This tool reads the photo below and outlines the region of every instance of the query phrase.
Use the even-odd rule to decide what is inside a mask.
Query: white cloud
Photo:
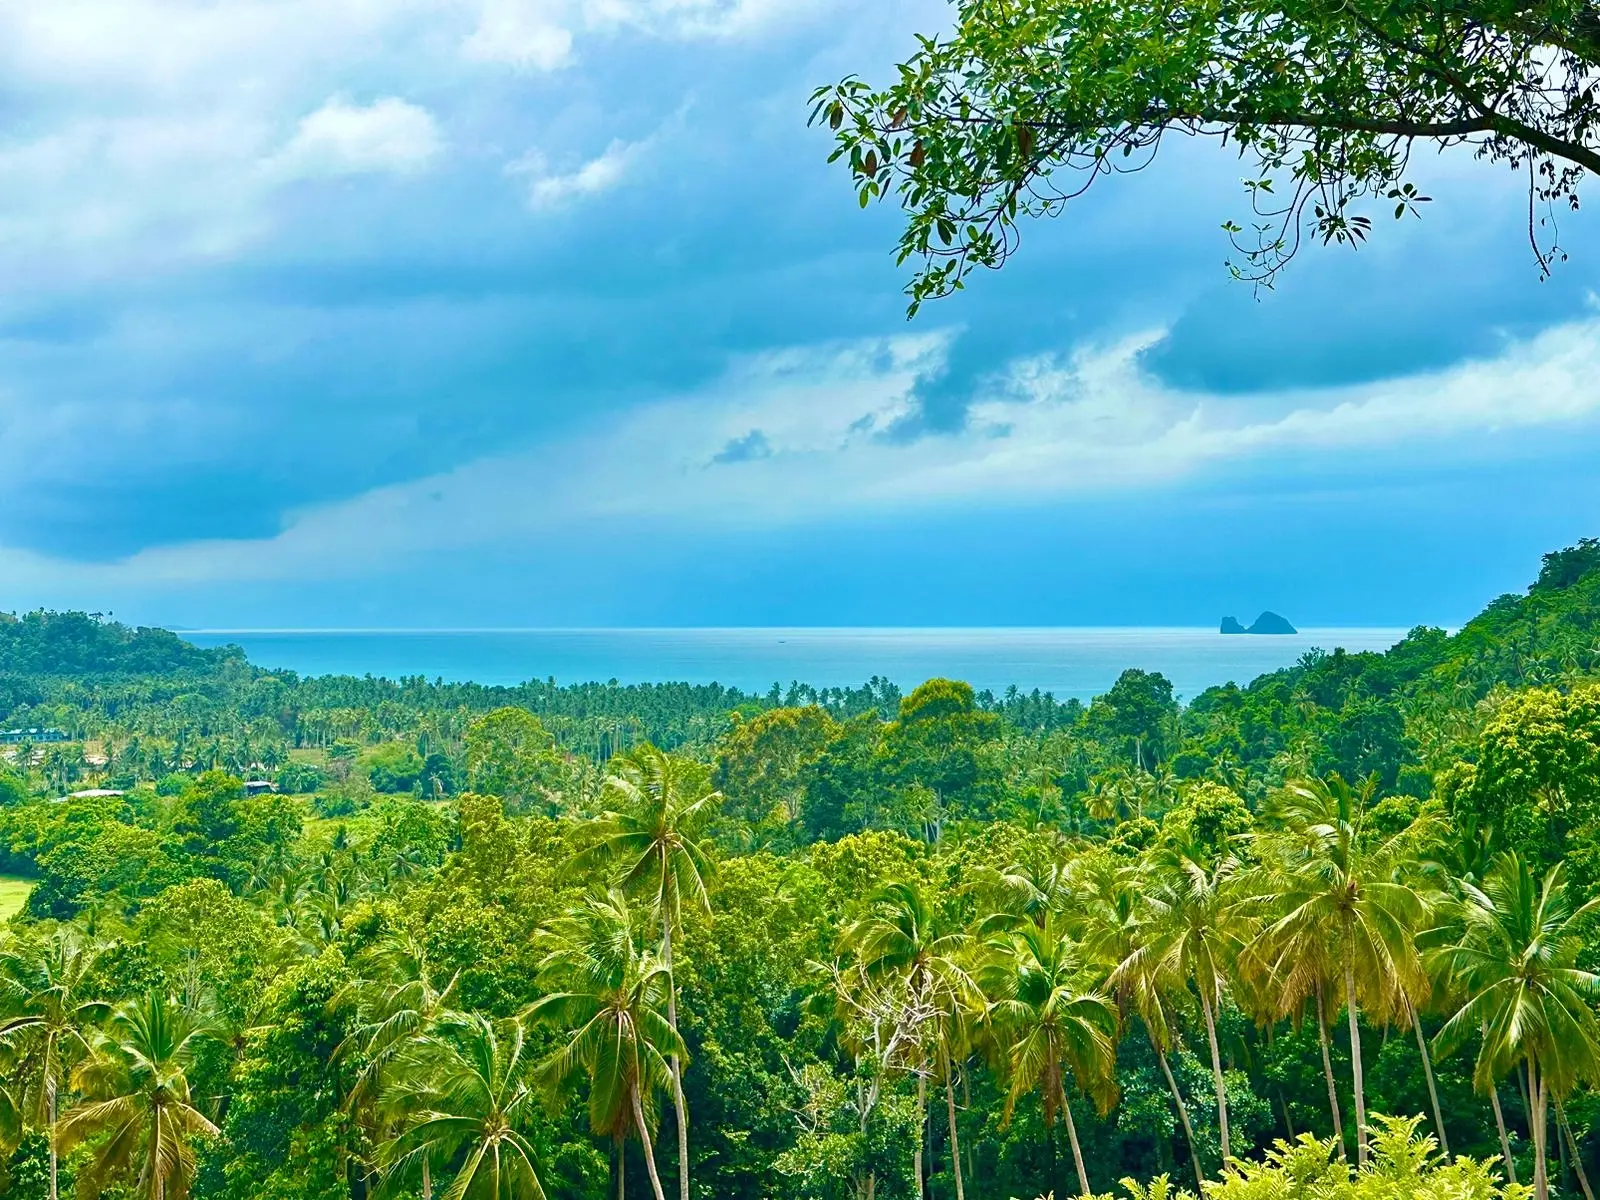
[[[536,209],[554,208],[572,199],[595,195],[611,189],[621,181],[647,142],[628,142],[613,140],[602,154],[565,173],[550,171],[542,154],[531,152],[507,167],[507,174],[529,177],[528,196],[530,205]]]
[[[363,172],[416,173],[436,161],[447,134],[463,165],[500,156],[499,138],[526,138],[503,127],[506,97],[490,89],[518,86],[483,72],[491,64],[548,72],[571,63],[586,42],[598,47],[622,33],[668,42],[755,32],[786,11],[819,15],[825,8],[792,0],[0,0],[0,79],[5,80],[7,117],[0,136],[0,309],[14,280],[44,273],[54,289],[124,273],[140,276],[239,254],[277,229],[276,189],[289,179]],[[572,172],[574,188],[601,187],[622,161],[604,156],[591,169]],[[391,97],[366,106],[328,96]],[[431,112],[415,106],[426,94]]]
[[[570,63],[576,34],[601,37],[629,31],[671,40],[719,39],[754,35],[774,25],[801,17],[817,18],[834,6],[833,0],[482,0],[476,25],[461,44],[462,54],[470,60],[538,70],[554,70]]]
[[[1363,453],[1397,453],[1428,461],[1445,445],[1490,441],[1511,430],[1568,430],[1600,421],[1600,318],[1561,326],[1485,360],[1373,384],[1270,395],[1249,401],[1173,390],[1141,369],[1140,353],[1154,335],[1015,363],[974,405],[965,432],[901,443],[878,435],[910,410],[915,382],[942,366],[949,342],[937,333],[774,352],[740,361],[708,392],[643,406],[578,435],[295,514],[281,534],[270,539],[209,542],[147,550],[120,563],[85,566],[0,550],[0,571],[26,586],[153,587],[391,568],[405,557],[472,543],[526,545],[596,521],[691,520],[703,528],[782,525],[870,507],[877,511],[1097,494],[1181,480],[1222,467],[1293,455],[1312,474],[1336,478]],[[722,454],[757,430],[762,438],[760,455]]]
[[[428,168],[441,149],[441,137],[433,116],[424,108],[395,97],[386,97],[364,107],[336,97],[303,119],[290,142],[266,164],[270,173],[282,178],[306,178],[372,173],[416,174]]]
[[[556,6],[519,0],[486,0],[476,28],[462,43],[462,54],[471,61],[505,64],[520,68],[549,71],[566,65],[572,56],[573,32],[569,25],[559,20]]]

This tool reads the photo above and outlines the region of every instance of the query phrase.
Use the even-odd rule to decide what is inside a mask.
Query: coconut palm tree
[[[917,1077],[917,1112],[919,1139],[925,1130],[928,1057],[944,1082],[958,1200],[964,1197],[954,1099],[954,1050],[965,1043],[974,1012],[982,1008],[982,995],[969,966],[972,938],[964,931],[943,925],[920,888],[909,882],[895,881],[877,890],[869,913],[846,930],[841,944],[855,955],[867,979],[880,986],[889,981],[906,992],[908,1002],[901,1011],[929,1013],[929,1019],[908,1045],[914,1046],[912,1068]],[[922,1154],[918,1150],[915,1173],[915,1195],[923,1195]]]
[[[1106,970],[1122,1019],[1133,1013],[1139,1016],[1171,1094],[1182,1126],[1201,1195],[1205,1178],[1188,1109],[1167,1057],[1177,1040],[1177,999],[1188,999],[1187,983],[1157,970],[1155,958],[1136,955],[1149,934],[1148,910],[1141,902],[1146,880],[1145,872],[1105,856],[1085,856],[1075,861],[1071,877],[1075,886],[1073,927],[1089,955]]]
[[[1336,775],[1288,786],[1278,798],[1274,813],[1285,831],[1275,844],[1283,856],[1276,903],[1278,914],[1266,931],[1263,945],[1272,955],[1272,977],[1284,999],[1301,1000],[1334,969],[1342,988],[1350,1035],[1358,1165],[1366,1165],[1367,1129],[1359,1016],[1362,1007],[1378,1020],[1404,1019],[1432,988],[1415,941],[1430,908],[1415,880],[1432,827],[1424,820],[1396,833],[1382,833],[1367,820],[1375,779],[1354,788]]]
[[[58,1198],[58,1156],[55,1137],[60,1093],[72,1065],[89,1052],[91,1030],[110,1010],[110,1006],[91,994],[91,977],[102,950],[70,926],[62,926],[41,943],[0,953],[0,984],[13,1000],[13,1012],[0,1019],[0,1040],[14,1055],[14,1070],[8,1075],[17,1085],[13,1096],[27,1123],[45,1131],[49,1139],[48,1198]]]
[[[60,1117],[55,1138],[59,1151],[69,1153],[81,1145],[89,1146],[87,1176],[98,1191],[112,1176],[133,1175],[137,1193],[152,1200],[184,1200],[195,1169],[194,1140],[219,1132],[192,1102],[188,1076],[203,1042],[212,1035],[209,1025],[162,993],[153,993],[119,1007],[95,1041],[94,1053],[75,1069],[72,1080],[84,1099]]]
[[[1058,1114],[1065,1124],[1082,1196],[1092,1196],[1066,1086],[1068,1075],[1105,1113],[1116,1099],[1115,1062],[1117,1015],[1114,1003],[1090,982],[1078,948],[1059,919],[1051,918],[1041,927],[1028,927],[990,940],[993,957],[980,973],[985,991],[991,998],[991,1017],[1003,1050],[1010,1081],[1004,1117],[1009,1120],[1018,1099],[1030,1091],[1039,1093],[1046,1129],[1052,1129]]]
[[[677,1039],[677,988],[673,973],[674,934],[680,929],[684,906],[709,912],[709,889],[714,867],[701,838],[705,825],[720,811],[721,794],[711,790],[705,771],[697,764],[668,754],[648,743],[635,748],[607,780],[604,793],[615,808],[600,819],[601,835],[597,843],[574,860],[574,869],[606,864],[618,872],[619,886],[627,895],[648,898],[660,923],[660,963],[667,977],[667,1021]],[[669,1062],[677,1128],[680,1200],[689,1199],[688,1114],[682,1084],[682,1055],[673,1049]]]
[[[385,1102],[406,1115],[399,1133],[380,1147],[379,1164],[387,1182],[405,1178],[415,1168],[426,1177],[431,1163],[459,1165],[440,1200],[544,1200],[532,1145],[517,1127],[537,1098],[530,1084],[524,1025],[517,1019],[493,1022],[478,1014],[451,1014],[409,1041],[392,1062],[394,1081],[384,1086]]]
[[[1464,935],[1448,954],[1454,980],[1464,1000],[1435,1038],[1439,1049],[1449,1051],[1480,1035],[1473,1081],[1480,1091],[1490,1091],[1502,1077],[1520,1068],[1525,1071],[1529,1102],[1530,1139],[1535,1152],[1534,1193],[1537,1200],[1548,1197],[1548,1108],[1559,1103],[1580,1082],[1600,1082],[1600,1026],[1588,1002],[1600,992],[1600,976],[1577,967],[1584,921],[1600,909],[1600,898],[1575,908],[1567,896],[1564,866],[1558,863],[1539,881],[1518,854],[1501,855],[1480,886],[1464,885]]]
[[[1209,863],[1196,847],[1165,846],[1150,856],[1139,942],[1112,974],[1113,985],[1136,983],[1169,994],[1194,985],[1207,1034],[1218,1113],[1219,1139],[1224,1165],[1232,1156],[1224,1075],[1217,1032],[1217,1016],[1231,976],[1238,982],[1233,968],[1258,928],[1248,898],[1236,887],[1239,863],[1231,854]]]
[[[385,1090],[384,1081],[396,1060],[416,1045],[436,1024],[450,1015],[449,1007],[461,972],[444,981],[439,980],[423,943],[408,933],[390,932],[364,958],[365,975],[339,991],[330,1007],[347,1000],[355,1001],[361,1021],[334,1052],[335,1061],[354,1059],[358,1064],[357,1072],[346,1093],[346,1110],[357,1115],[369,1110]],[[431,1200],[431,1162],[425,1147],[419,1155],[423,1200]],[[394,1109],[392,1093],[384,1107]]]
[[[20,1143],[25,1125],[23,1110],[18,1088],[11,1082],[20,1076],[19,1056],[13,1047],[0,1042],[0,1080],[4,1081],[0,1086],[0,1154],[10,1155]]]
[[[616,891],[590,898],[561,918],[544,937],[545,952],[540,965],[541,981],[551,990],[529,1008],[527,1016],[555,1027],[564,1042],[538,1069],[554,1094],[560,1094],[581,1076],[588,1079],[591,1130],[622,1142],[631,1133],[639,1138],[656,1200],[664,1200],[649,1126],[656,1089],[673,1084],[669,1059],[685,1057],[684,1043],[660,1011],[670,994],[671,979],[664,962],[639,948],[635,922],[624,895]]]

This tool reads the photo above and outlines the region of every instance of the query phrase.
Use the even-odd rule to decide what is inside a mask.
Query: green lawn
[[[16,877],[0,875],[0,921],[8,920],[23,908],[34,881]]]

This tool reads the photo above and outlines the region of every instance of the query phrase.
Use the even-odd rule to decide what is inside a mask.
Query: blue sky
[[[1239,162],[1212,146],[1173,144],[1149,173],[1101,186],[1060,220],[1028,228],[1016,262],[906,323],[890,207],[862,213],[805,116],[809,88],[853,70],[874,77],[949,15],[941,2],[802,0],[80,0],[67,6],[0,0],[0,609],[82,606],[141,621],[204,626],[1207,623],[1273,606],[1304,625],[1454,623],[1533,576],[1540,552],[1600,531],[1593,463],[1600,444],[1600,243],[1592,218],[1569,217],[1561,237],[1573,260],[1538,282],[1517,178],[1462,157],[1419,157],[1418,183],[1436,198],[1423,222],[1381,227],[1367,250],[1306,252],[1264,298],[1227,279],[1220,222],[1243,211]]]

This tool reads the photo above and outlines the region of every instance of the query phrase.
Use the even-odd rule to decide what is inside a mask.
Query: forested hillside
[[[1600,980],[1590,973],[1600,888],[1600,541],[1547,555],[1527,594],[1501,597],[1455,634],[1421,627],[1385,654],[1312,653],[1292,668],[1178,702],[1162,676],[1130,669],[1090,705],[933,679],[904,695],[881,679],[850,689],[536,683],[501,689],[409,679],[304,678],[81,613],[0,618],[0,730],[0,784],[0,868],[22,906],[0,937],[0,1189],[6,1197],[303,1198],[975,1199],[1117,1193],[1158,1200],[1179,1186],[1220,1197],[1491,1197],[1589,1190],[1600,1161]]]

